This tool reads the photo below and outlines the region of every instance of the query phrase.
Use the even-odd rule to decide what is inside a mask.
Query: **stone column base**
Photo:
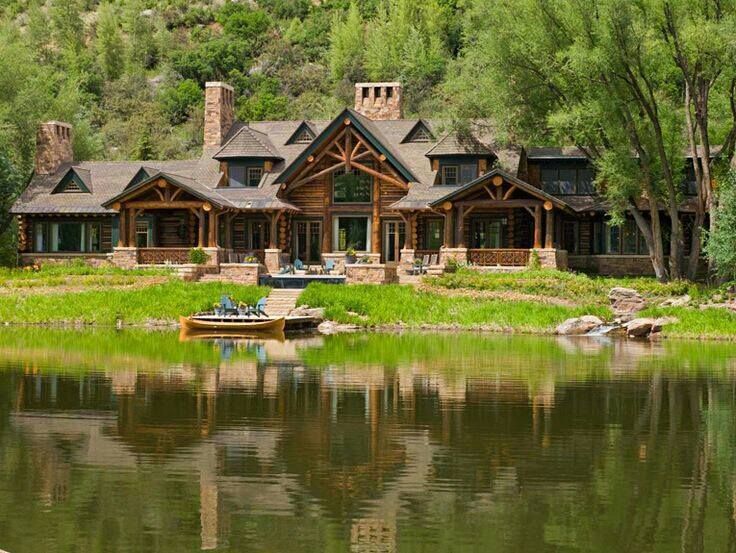
[[[345,274],[345,253],[322,253],[322,262],[324,263],[328,260],[334,260],[334,268],[332,272],[339,275]]]
[[[281,250],[279,249],[271,248],[264,250],[264,264],[268,272],[273,274],[279,272],[280,268],[280,260]]]
[[[134,269],[138,262],[137,255],[137,247],[114,247],[111,262],[116,266],[125,269]]]
[[[566,250],[563,250],[551,248],[552,249],[533,249],[532,253],[536,252],[539,259],[541,268],[550,269],[555,269],[565,271],[568,269],[568,254]]]
[[[220,258],[219,256],[221,251],[219,247],[215,247],[211,248],[202,248],[205,253],[207,254],[208,258],[206,265],[213,266],[218,266],[220,262]]]
[[[410,273],[414,265],[415,255],[415,249],[401,249],[400,254],[399,269],[405,273]]]
[[[439,264],[445,267],[450,259],[454,259],[457,263],[462,264],[466,264],[468,261],[468,248],[448,248],[442,247],[440,250],[439,260]]]

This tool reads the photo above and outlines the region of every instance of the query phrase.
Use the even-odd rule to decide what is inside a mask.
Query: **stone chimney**
[[[204,148],[221,147],[226,136],[233,124],[234,118],[234,89],[228,84],[221,82],[207,82],[205,86],[204,142]]]
[[[402,85],[398,82],[377,82],[373,83],[355,83],[355,110],[369,118],[375,120],[395,120],[403,118]]]
[[[70,124],[56,121],[51,121],[40,124],[37,131],[36,144],[35,169],[35,174],[46,175],[55,173],[61,165],[73,162],[72,138],[72,127]]]

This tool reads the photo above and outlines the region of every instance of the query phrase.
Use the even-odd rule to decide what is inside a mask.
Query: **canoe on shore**
[[[285,325],[285,317],[262,319],[227,317],[216,317],[212,316],[198,317],[188,317],[180,316],[180,325],[183,330],[190,330],[197,331],[208,330],[241,332],[278,333],[283,332]]]

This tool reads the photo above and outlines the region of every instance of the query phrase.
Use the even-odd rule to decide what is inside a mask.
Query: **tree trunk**
[[[649,200],[650,213],[651,223],[646,220],[633,201],[629,209],[646,243],[649,255],[657,280],[661,282],[666,282],[668,278],[667,268],[664,259],[661,230],[661,225],[658,208],[656,200]]]
[[[702,230],[705,220],[705,205],[706,199],[710,194],[711,187],[710,176],[710,150],[707,138],[707,100],[703,103],[702,95],[698,94],[695,100],[695,114],[697,127],[700,131],[701,141],[705,135],[706,142],[703,143],[702,152],[698,152],[695,130],[692,119],[691,106],[693,99],[691,95],[689,82],[686,81],[685,94],[685,102],[686,124],[688,139],[697,188],[697,198],[692,233],[689,258],[686,277],[690,280],[696,280],[702,243]]]

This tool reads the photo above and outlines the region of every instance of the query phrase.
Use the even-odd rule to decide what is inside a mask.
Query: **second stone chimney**
[[[402,85],[398,82],[376,82],[372,83],[355,83],[355,110],[373,120],[395,120],[403,118]]]
[[[225,138],[233,124],[234,118],[234,89],[228,84],[221,82],[207,82],[205,86],[204,140],[204,147],[209,148],[222,146]]]
[[[35,173],[41,175],[46,175],[55,173],[61,165],[73,162],[72,138],[72,126],[67,123],[55,121],[49,121],[39,125],[36,140]]]

